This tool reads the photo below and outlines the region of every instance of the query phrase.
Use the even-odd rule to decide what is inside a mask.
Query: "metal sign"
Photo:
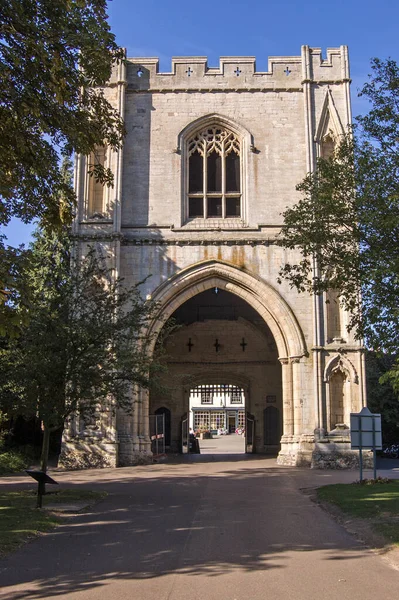
[[[382,449],[381,414],[372,414],[367,407],[364,407],[360,413],[350,413],[351,447],[353,449]]]
[[[45,483],[52,484],[59,484],[55,480],[50,477],[46,472],[37,470],[26,470],[26,473],[38,482],[37,503],[37,508],[42,508],[42,496],[46,494],[45,487]]]
[[[362,453],[363,449],[373,450],[373,467],[374,481],[377,477],[376,462],[376,450],[382,448],[381,415],[372,413],[366,406],[358,413],[350,413],[351,445],[351,449],[359,449],[359,458],[360,480],[363,481],[363,464]]]

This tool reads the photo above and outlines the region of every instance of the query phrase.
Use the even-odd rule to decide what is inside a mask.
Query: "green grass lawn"
[[[62,518],[46,509],[36,509],[36,491],[0,492],[0,556],[3,556],[19,547],[23,543],[43,532],[49,531],[62,521]],[[43,497],[43,508],[48,504],[63,504],[86,503],[92,505],[104,497],[106,493],[83,490],[79,491],[71,490],[62,490],[55,494],[48,494]]]
[[[318,501],[325,502],[338,506],[341,511],[354,517],[366,520],[376,532],[384,536],[388,543],[399,545],[399,480],[386,481],[380,482],[373,483],[336,484],[322,487],[317,490]]]

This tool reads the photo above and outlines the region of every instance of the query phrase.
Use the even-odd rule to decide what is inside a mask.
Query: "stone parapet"
[[[327,49],[326,58],[322,58],[322,49],[303,46],[301,56],[282,56],[268,57],[268,71],[256,71],[256,57],[230,56],[220,58],[218,67],[209,67],[207,57],[198,56],[184,57],[172,57],[171,72],[159,72],[159,58],[127,58],[127,92],[150,92],[191,91],[216,92],[229,90],[233,92],[248,91],[278,91],[301,90],[304,81],[311,81],[315,83],[335,83],[347,80],[349,76],[346,46]],[[110,85],[116,85],[119,83],[116,69]]]

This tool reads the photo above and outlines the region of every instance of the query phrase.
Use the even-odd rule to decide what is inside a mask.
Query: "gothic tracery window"
[[[234,133],[221,127],[213,126],[196,133],[188,142],[188,218],[241,218],[241,146],[240,141]]]

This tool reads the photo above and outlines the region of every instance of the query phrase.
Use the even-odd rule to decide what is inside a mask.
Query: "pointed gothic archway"
[[[155,345],[155,341],[163,326],[176,310],[192,298],[208,290],[217,288],[238,297],[250,306],[261,318],[271,333],[276,347],[276,356],[281,364],[282,376],[282,393],[283,437],[292,439],[295,434],[300,435],[301,431],[300,399],[296,397],[299,389],[295,385],[301,360],[307,353],[304,337],[293,312],[280,294],[271,286],[258,277],[228,263],[217,260],[209,260],[191,266],[180,271],[163,284],[153,293],[152,298],[158,305],[158,312],[149,329],[151,344]],[[137,408],[141,416],[138,420],[139,426],[137,434],[141,444],[140,449],[145,451],[147,434],[146,417],[149,413],[149,395],[143,391]]]
[[[150,327],[149,332],[152,337],[152,344],[156,344],[153,334],[157,335],[176,309],[190,298],[205,290],[216,287],[230,292],[242,298],[253,308],[258,312],[270,329],[276,342],[280,359],[295,358],[301,358],[307,354],[306,345],[302,331],[292,310],[277,290],[260,278],[226,262],[215,260],[210,260],[198,263],[180,271],[160,286],[152,293],[152,300],[158,304],[159,309]]]

